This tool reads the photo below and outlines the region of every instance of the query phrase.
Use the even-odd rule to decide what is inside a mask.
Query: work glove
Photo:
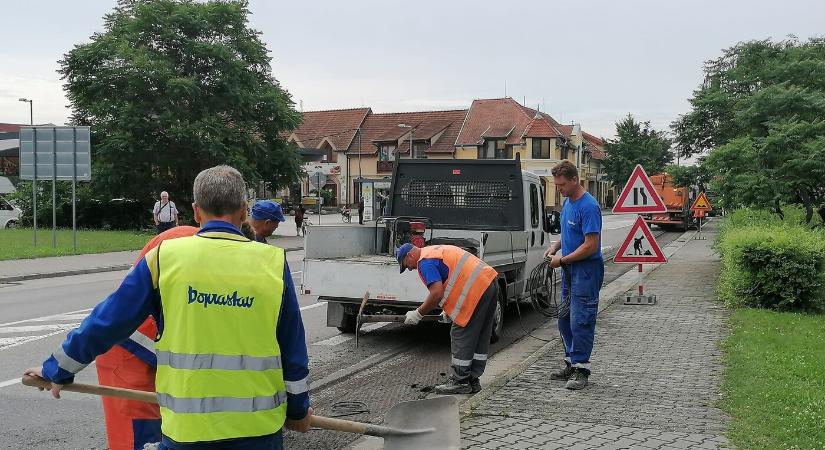
[[[441,323],[451,323],[452,321],[452,319],[445,313],[447,312],[442,312],[440,316],[439,321]]]
[[[419,323],[423,316],[419,313],[417,308],[406,313],[406,315],[404,323],[408,325],[416,325]]]

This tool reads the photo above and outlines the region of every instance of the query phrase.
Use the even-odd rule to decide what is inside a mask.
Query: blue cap
[[[285,222],[285,218],[281,206],[276,202],[269,200],[262,200],[255,203],[252,208],[251,214],[253,219],[260,220],[270,220],[280,222]]]
[[[403,273],[406,269],[403,264],[403,260],[414,246],[410,243],[406,243],[399,247],[396,251],[396,259],[398,260],[400,268],[400,273]]]

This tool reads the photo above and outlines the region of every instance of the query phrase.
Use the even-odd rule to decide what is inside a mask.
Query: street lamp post
[[[412,159],[414,158],[413,151],[413,134],[414,126],[410,125],[408,125],[401,123],[403,124],[398,124],[398,127],[405,128],[409,128],[410,130],[410,158]]]
[[[32,182],[32,196],[33,204],[32,202],[33,212],[33,243],[35,247],[37,244],[37,220],[36,177],[37,172],[36,141],[36,135],[35,133],[34,138],[33,171],[34,176]],[[24,98],[19,98],[19,101],[29,103],[30,107],[30,125],[34,127],[33,118],[33,100]]]

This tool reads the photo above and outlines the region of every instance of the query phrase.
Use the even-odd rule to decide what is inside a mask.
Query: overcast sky
[[[719,56],[721,50],[739,41],[795,34],[801,38],[824,34],[825,1],[817,0],[754,1],[738,0],[625,0],[557,1],[479,0],[473,1],[317,0],[311,1],[251,0],[251,27],[260,30],[273,58],[273,74],[306,110],[368,106],[379,112],[467,108],[474,98],[497,98],[506,95],[547,112],[562,122],[579,122],[587,131],[610,138],[614,132],[614,123],[628,112],[662,130],[688,107],[687,99],[700,82],[703,61]],[[57,72],[57,60],[74,45],[88,41],[93,32],[102,30],[102,17],[116,3],[112,0],[38,0],[21,2],[0,0],[3,13],[0,29],[0,122],[28,123],[28,105],[17,101],[20,96],[34,99],[35,122],[64,124],[70,113]]]

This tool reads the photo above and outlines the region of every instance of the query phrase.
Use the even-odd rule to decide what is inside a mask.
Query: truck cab
[[[543,254],[551,239],[551,232],[558,234],[558,213],[545,214],[544,195],[538,175],[521,170],[519,160],[402,160],[396,161],[387,214],[364,226],[337,225],[308,228],[306,236],[302,286],[303,293],[319,296],[319,300],[328,302],[328,326],[334,326],[345,332],[354,331],[360,303],[365,293],[369,291],[368,312],[376,314],[402,314],[421,305],[428,292],[415,270],[401,273],[394,255],[396,249],[408,241],[419,246],[446,244],[459,246],[479,257],[498,272],[501,295],[497,309],[494,341],[502,331],[504,305],[527,296],[527,280],[533,268],[543,261]]]

